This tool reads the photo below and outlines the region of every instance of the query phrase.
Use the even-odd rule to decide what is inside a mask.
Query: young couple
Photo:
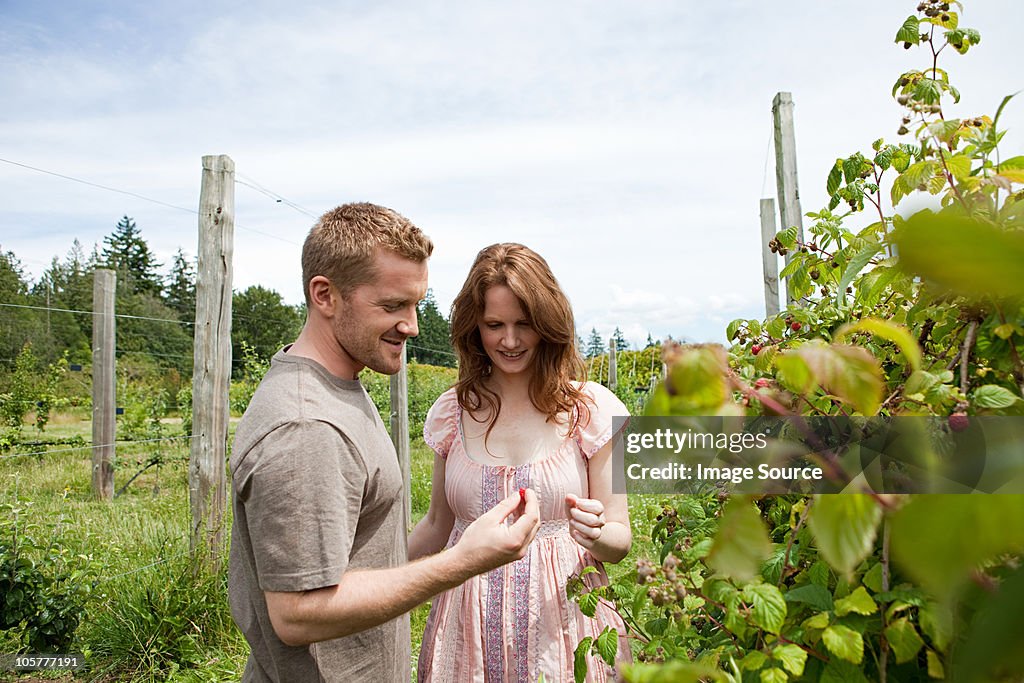
[[[611,607],[601,603],[594,618],[586,617],[566,595],[566,581],[589,565],[598,568],[583,578],[589,586],[608,582],[601,563],[621,561],[632,545],[626,497],[612,494],[612,417],[627,415],[624,405],[602,386],[583,381],[571,307],[543,258],[520,244],[495,244],[480,251],[451,309],[451,331],[460,366],[457,384],[439,397],[428,413],[423,436],[435,453],[430,509],[407,538],[401,471],[387,431],[357,377],[364,366],[391,375],[399,370],[406,340],[417,335],[416,307],[426,292],[431,240],[399,213],[373,204],[348,204],[321,216],[303,244],[302,263],[308,318],[297,340],[278,353],[237,428],[231,459],[234,516],[230,560],[229,597],[234,618],[251,646],[244,681],[409,681],[410,666],[408,610],[434,597],[417,665],[419,681],[571,681],[576,644],[610,626],[619,631],[619,660],[630,659],[624,625]],[[589,681],[611,680],[615,675],[600,660],[590,659]]]

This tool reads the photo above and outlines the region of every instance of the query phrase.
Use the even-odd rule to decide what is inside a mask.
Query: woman
[[[543,258],[520,244],[495,244],[480,251],[451,310],[452,339],[459,358],[458,384],[440,396],[428,413],[423,437],[436,453],[430,508],[409,539],[410,560],[454,545],[469,523],[515,489],[533,488],[539,497],[542,525],[525,558],[472,579],[434,599],[423,640],[418,669],[419,681],[538,681],[572,681],[574,649],[587,636],[595,637],[608,625],[620,631],[618,659],[630,659],[624,624],[611,606],[601,603],[594,618],[586,617],[566,595],[566,581],[590,565],[598,569],[582,577],[587,586],[608,584],[602,562],[617,562],[627,555],[632,542],[625,494],[612,494],[612,417],[628,415],[625,407],[610,391],[595,383],[573,381],[584,372],[575,344],[575,330],[571,307]],[[590,658],[588,680],[604,681],[613,675],[599,659]]]

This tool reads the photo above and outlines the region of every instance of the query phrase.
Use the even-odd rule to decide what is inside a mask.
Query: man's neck
[[[296,340],[288,350],[288,354],[308,358],[315,361],[321,365],[331,374],[344,380],[353,380],[358,378],[358,374],[364,367],[354,360],[339,344],[330,330],[318,330],[307,323]]]

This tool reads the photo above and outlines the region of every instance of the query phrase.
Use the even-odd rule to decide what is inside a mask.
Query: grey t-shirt
[[[237,428],[231,457],[233,521],[230,555],[229,598],[232,615],[252,648],[243,681],[375,681],[379,683],[410,680],[410,647],[408,615],[350,636],[301,647],[287,646],[278,639],[270,622],[263,591],[298,592],[336,585],[347,569],[394,567],[408,560],[401,472],[392,443],[373,404],[358,380],[341,380],[310,359],[286,354],[287,349],[278,352]]]

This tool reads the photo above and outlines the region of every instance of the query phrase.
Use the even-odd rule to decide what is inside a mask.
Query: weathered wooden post
[[[390,377],[390,431],[403,477],[403,494],[407,527],[411,522],[411,472],[409,438],[407,350],[403,348],[400,371]]]
[[[799,196],[793,111],[794,107],[791,92],[778,92],[773,101],[774,137],[776,156],[776,169],[777,189],[782,231],[794,225],[797,229],[797,237],[800,242],[804,242],[804,237]],[[785,258],[788,265],[791,257],[788,252]],[[794,303],[787,291],[787,301]]]
[[[770,198],[760,199],[760,220],[764,289],[766,318],[780,313],[778,267],[776,254],[769,248],[768,244],[775,236],[777,232],[775,217],[775,201]]]
[[[112,500],[114,491],[113,465],[116,455],[115,447],[116,431],[116,401],[115,352],[116,340],[115,307],[116,271],[98,268],[94,272],[93,302],[92,401],[92,491],[95,496],[104,500]]]
[[[191,514],[191,548],[194,553],[200,548],[207,549],[213,568],[219,568],[225,545],[223,524],[226,505],[226,470],[231,353],[232,268],[234,213],[234,164],[229,156],[203,156],[200,203],[193,383],[193,432],[189,471],[189,487]]]
[[[615,338],[614,337],[609,340],[609,377],[608,388],[614,392],[617,387],[618,374],[617,369],[617,351]]]

